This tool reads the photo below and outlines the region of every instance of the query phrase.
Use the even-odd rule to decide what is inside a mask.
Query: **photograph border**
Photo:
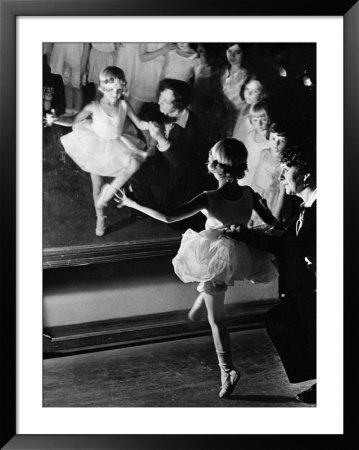
[[[21,16],[189,16],[297,16],[344,16],[344,206],[346,214],[345,232],[352,237],[350,245],[346,242],[344,248],[346,262],[355,247],[357,230],[354,218],[348,218],[349,207],[355,206],[356,194],[351,187],[358,172],[358,122],[359,74],[358,65],[359,43],[359,9],[357,1],[302,1],[295,5],[286,1],[265,0],[208,2],[204,11],[202,5],[189,1],[137,0],[89,0],[85,2],[51,1],[41,0],[33,1],[1,0],[0,19],[1,100],[0,107],[0,178],[4,216],[6,220],[1,221],[2,284],[5,288],[1,302],[2,370],[3,380],[1,394],[2,418],[0,448],[16,449],[33,448],[69,448],[81,448],[154,449],[213,448],[236,445],[245,448],[260,448],[265,443],[266,448],[283,448],[289,444],[297,448],[313,448],[320,445],[319,440],[326,439],[326,448],[350,448],[352,435],[354,436],[354,417],[347,414],[348,406],[352,402],[349,385],[351,379],[345,378],[345,426],[343,435],[167,435],[50,435],[20,435],[16,433],[16,241],[17,232],[16,209],[16,103],[14,94],[16,87],[16,17]],[[345,348],[345,374],[354,374],[355,340],[349,330],[354,327],[355,307],[353,302],[345,307],[345,336],[351,335],[351,348]],[[344,274],[345,293],[355,293],[351,286],[354,275],[353,270]]]

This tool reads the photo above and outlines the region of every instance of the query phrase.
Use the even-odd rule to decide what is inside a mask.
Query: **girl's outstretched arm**
[[[131,105],[127,102],[127,114],[128,116],[138,129],[143,130],[148,130],[149,128],[149,123],[140,119],[135,113]]]
[[[63,126],[71,127],[77,123],[81,122],[92,114],[92,109],[90,105],[90,104],[84,107],[76,116],[68,117],[58,117],[54,116],[50,118],[51,122],[51,124],[55,124]]]
[[[119,195],[116,194],[117,202],[119,203],[118,208],[125,206],[135,209],[157,220],[167,223],[171,223],[179,221],[185,219],[194,215],[203,209],[208,209],[208,198],[206,193],[202,193],[195,197],[190,201],[167,213],[164,213],[145,206],[139,204],[135,201],[128,198],[123,191],[119,191],[122,193]]]

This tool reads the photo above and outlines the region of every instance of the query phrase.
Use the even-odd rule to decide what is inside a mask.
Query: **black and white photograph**
[[[316,408],[316,274],[317,46],[315,42],[241,42],[42,42],[42,79],[43,305],[43,407],[119,407]]]
[[[27,442],[35,448],[91,448],[165,449],[241,447],[317,446],[317,438],[327,437],[335,447],[344,447],[344,307],[343,248],[344,178],[344,163],[353,173],[356,141],[348,138],[357,131],[357,12],[348,11],[354,1],[290,4],[283,2],[262,1],[213,4],[118,0],[77,2],[0,0],[1,40],[1,182],[5,188],[2,243],[14,252],[13,259],[4,258],[3,278],[10,291],[1,298],[5,353],[2,369],[6,377],[2,391],[6,416],[1,444],[11,438],[9,450]]]

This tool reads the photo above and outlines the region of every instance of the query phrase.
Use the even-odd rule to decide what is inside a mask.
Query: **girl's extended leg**
[[[103,177],[99,175],[95,174],[91,174],[92,187],[93,193],[93,198],[96,211],[97,220],[96,223],[96,228],[95,232],[97,236],[103,236],[105,232],[105,223],[104,208],[97,208],[97,202],[100,195],[103,184]]]
[[[224,306],[225,292],[224,292],[213,295],[213,294],[204,293],[204,300],[207,308],[208,316],[208,320],[211,327],[212,334],[215,348],[221,372],[221,388],[219,394],[221,398],[228,396],[232,393],[239,379],[239,372],[235,370],[232,360],[231,345],[230,336],[225,325],[225,311]]]

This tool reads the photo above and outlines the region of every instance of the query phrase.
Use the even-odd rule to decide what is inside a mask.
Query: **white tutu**
[[[278,276],[278,272],[272,261],[274,260],[274,256],[266,252],[255,249],[242,242],[238,242],[223,235],[223,229],[208,229],[198,233],[190,229],[184,233],[178,253],[172,261],[176,275],[185,283],[192,282],[202,282],[211,281],[216,284],[234,285],[234,280],[246,280],[256,283],[266,283],[275,280]]]
[[[87,119],[75,124],[72,132],[61,137],[61,141],[67,153],[75,162],[84,171],[103,176],[116,177],[122,177],[126,181],[140,166],[145,160],[147,156],[146,152],[144,151],[145,145],[143,141],[133,136],[122,134],[125,117],[126,119],[127,106],[125,101],[121,101],[119,105],[119,110],[118,115],[112,117],[105,114],[98,102],[93,102],[87,107],[93,110],[92,120]]]
[[[97,174],[102,176],[117,177],[122,175],[124,171],[135,172],[146,158],[146,152],[139,150],[139,147],[144,148],[144,144],[141,140],[129,135],[124,134],[117,138],[113,139],[104,139],[100,137],[93,131],[91,122],[87,121],[83,121],[77,125],[74,131],[61,137],[61,141],[67,153],[81,169],[87,172]]]

